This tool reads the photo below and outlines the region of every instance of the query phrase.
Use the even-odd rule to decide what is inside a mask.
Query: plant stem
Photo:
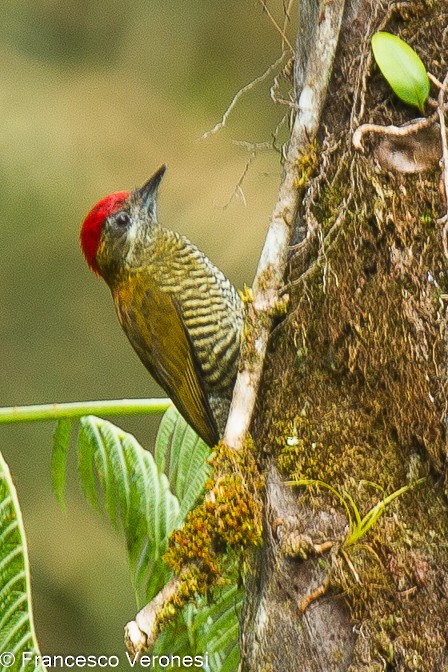
[[[0,408],[0,424],[53,420],[61,418],[76,418],[87,415],[100,413],[107,416],[148,414],[161,413],[165,411],[171,403],[170,399],[162,398],[160,399],[130,399],[74,402],[8,407]]]

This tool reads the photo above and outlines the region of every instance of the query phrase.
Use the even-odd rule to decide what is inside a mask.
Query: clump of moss
[[[204,594],[212,587],[226,581],[226,574],[230,564],[228,555],[244,557],[247,550],[261,543],[262,521],[261,493],[263,486],[263,480],[259,473],[254,459],[252,442],[247,440],[241,451],[230,450],[223,442],[217,446],[211,462],[213,467],[213,476],[206,485],[207,493],[203,503],[194,509],[187,517],[185,525],[171,535],[169,548],[164,557],[165,562],[182,578],[182,586],[176,597],[177,603],[185,602],[196,594]]]
[[[434,670],[441,669],[448,629],[445,616],[447,604],[446,576],[444,560],[448,551],[448,544],[444,534],[445,503],[434,497],[434,484],[429,481],[420,489],[421,501],[413,501],[409,493],[395,502],[394,515],[386,515],[376,523],[366,543],[356,545],[346,551],[349,558],[350,567],[341,556],[333,564],[331,578],[333,588],[339,592],[342,590],[351,609],[352,617],[362,625],[364,640],[370,640],[369,652],[359,653],[358,665],[362,657],[372,662],[379,653],[396,670]],[[357,670],[356,655],[351,671]],[[413,522],[412,527],[404,521],[411,518]],[[427,508],[421,509],[422,501]]]
[[[312,141],[301,156],[296,160],[295,167],[297,171],[297,175],[294,182],[294,185],[297,190],[301,190],[306,187],[310,179],[316,171],[319,165],[318,144],[316,140]]]

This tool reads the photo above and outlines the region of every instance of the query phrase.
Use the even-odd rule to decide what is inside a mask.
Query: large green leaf
[[[211,451],[205,442],[201,440],[176,409],[173,405],[165,413],[161,422],[156,440],[155,453],[155,460],[159,470],[167,475],[172,491],[178,499],[180,504],[180,517],[182,520],[192,508],[204,490],[204,485],[210,472],[208,461]]]
[[[179,522],[179,501],[172,493],[165,474],[160,473],[151,454],[142,448],[135,438],[109,422],[93,416],[81,418],[78,445],[80,478],[86,496],[96,509],[103,505],[114,525],[123,527],[129,555],[132,581],[139,605],[149,600],[163,587],[171,574],[160,558],[166,551],[169,534]]]
[[[34,656],[40,656],[33,623],[30,584],[30,575],[24,528],[17,496],[8,467],[0,453],[0,672],[14,671],[29,672],[45,672],[44,666],[39,662],[35,663]]]
[[[232,584],[215,590],[211,601],[204,597],[198,599],[197,603],[188,605],[174,622],[159,635],[153,652],[162,654],[168,650],[176,655],[207,656],[207,663],[203,668],[212,672],[236,672],[239,660],[238,632],[243,590],[237,587],[237,575],[234,567],[230,573]],[[208,459],[212,451],[195,433],[175,408],[171,407],[166,412],[161,422],[156,441],[155,460],[159,469],[167,474],[172,490],[178,498],[181,506],[180,517],[184,517],[203,493],[205,482],[210,473]]]
[[[207,461],[211,451],[187,424],[174,407],[166,411],[161,423],[156,442],[155,458],[141,447],[133,436],[126,433],[111,423],[92,416],[82,417],[78,441],[80,477],[84,492],[91,503],[97,509],[104,508],[115,525],[121,525],[125,533],[130,561],[133,585],[140,605],[143,599],[148,602],[166,583],[170,575],[162,560],[170,532],[182,523],[186,515],[204,491],[204,485],[211,469]],[[242,589],[236,587],[236,569],[228,570],[233,583],[215,590],[212,603],[201,597],[195,605],[190,604],[159,635],[153,653],[186,656],[208,656],[208,662],[202,669],[212,672],[236,672],[239,659],[238,628],[242,597]]]
[[[189,604],[174,622],[162,631],[158,638],[152,653],[161,655],[168,650],[174,655],[185,656],[202,656],[204,660],[203,669],[209,672],[237,672],[239,660],[239,649],[238,640],[239,622],[242,605],[243,589],[237,586],[235,576],[235,582],[222,588],[215,589],[212,598],[200,597],[196,604]],[[156,667],[159,672],[163,669]]]
[[[202,604],[198,610],[193,623],[194,630],[198,641],[199,649],[205,648],[209,657],[210,669],[214,672],[237,672],[239,660],[239,649],[238,640],[239,624],[243,598],[243,589],[237,586],[236,577],[235,581],[223,588],[217,588],[214,592],[212,604]]]
[[[405,42],[398,37],[386,32],[376,32],[372,38],[372,48],[375,59],[382,73],[397,96],[407,104],[415,106],[423,113],[425,103],[428,97],[430,88],[430,82],[424,65],[417,53]]]

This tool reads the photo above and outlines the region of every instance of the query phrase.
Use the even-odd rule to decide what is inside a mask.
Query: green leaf
[[[23,672],[45,672],[44,666],[39,662],[34,665],[34,656],[40,656],[33,623],[31,597],[29,564],[26,545],[26,540],[21,513],[16,493],[8,467],[0,453],[0,654],[0,672],[19,669]],[[25,662],[21,655],[26,652],[32,655],[32,659]],[[13,656],[16,660],[7,665],[5,654]]]
[[[169,650],[171,654],[182,656],[204,656],[208,654],[208,664],[204,665],[202,669],[212,672],[237,672],[239,660],[238,630],[243,598],[243,588],[237,586],[236,572],[233,572],[232,583],[222,588],[215,589],[209,602],[206,597],[199,598],[195,604],[189,604],[177,618],[177,619],[161,632],[155,644],[153,653],[161,655]],[[160,672],[161,668],[154,667]]]
[[[132,582],[139,605],[149,600],[163,587],[170,577],[170,572],[161,559],[167,548],[168,538],[171,532],[180,523],[178,499],[171,491],[165,474],[160,473],[151,454],[142,448],[135,438],[109,422],[93,416],[81,418],[78,447],[79,470],[81,483],[86,496],[95,508],[104,508],[115,526],[121,525],[124,529],[130,563]]]
[[[62,418],[57,422],[53,437],[53,449],[51,463],[51,473],[53,488],[60,505],[64,509],[64,491],[66,479],[66,470],[67,454],[72,425],[72,421],[68,418]]]
[[[215,589],[212,603],[202,605],[193,621],[199,647],[205,649],[209,655],[210,669],[214,672],[234,672],[238,669],[239,655],[238,634],[243,598],[243,589],[237,586],[236,577],[232,584],[220,589]]]
[[[155,460],[159,470],[167,475],[172,491],[178,499],[180,504],[180,517],[182,520],[193,507],[203,492],[205,483],[210,471],[210,466],[208,462],[211,452],[210,448],[198,436],[173,406],[167,410],[162,419],[156,439],[155,454]]]
[[[386,32],[376,32],[372,38],[372,48],[375,59],[382,73],[397,96],[407,104],[415,106],[423,113],[425,103],[428,97],[430,88],[430,82],[424,65],[417,53],[405,42],[396,36]]]
[[[124,528],[130,562],[132,581],[139,605],[150,600],[166,583],[171,575],[162,560],[171,531],[182,523],[187,513],[202,494],[210,469],[207,461],[211,449],[195,434],[175,408],[171,407],[164,414],[156,440],[155,458],[141,447],[133,436],[126,433],[111,423],[92,416],[81,419],[78,446],[80,479],[86,496],[95,508],[105,509],[113,523]],[[203,668],[213,672],[236,672],[239,659],[238,632],[243,590],[237,587],[237,570],[229,561],[228,577],[232,584],[216,590],[210,605],[205,598],[198,598],[197,604],[188,606],[160,633],[154,648],[154,653],[192,656],[209,654],[209,665]]]

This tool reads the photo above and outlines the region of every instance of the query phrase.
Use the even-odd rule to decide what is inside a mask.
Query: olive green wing
[[[158,383],[166,392],[186,420],[208,445],[213,446],[219,442],[218,428],[203,386],[200,366],[194,351],[190,337],[181,316],[174,297],[156,288],[144,291],[139,302],[134,299],[139,292],[133,292],[127,287],[114,292],[114,300],[119,320],[130,342],[143,363]]]

